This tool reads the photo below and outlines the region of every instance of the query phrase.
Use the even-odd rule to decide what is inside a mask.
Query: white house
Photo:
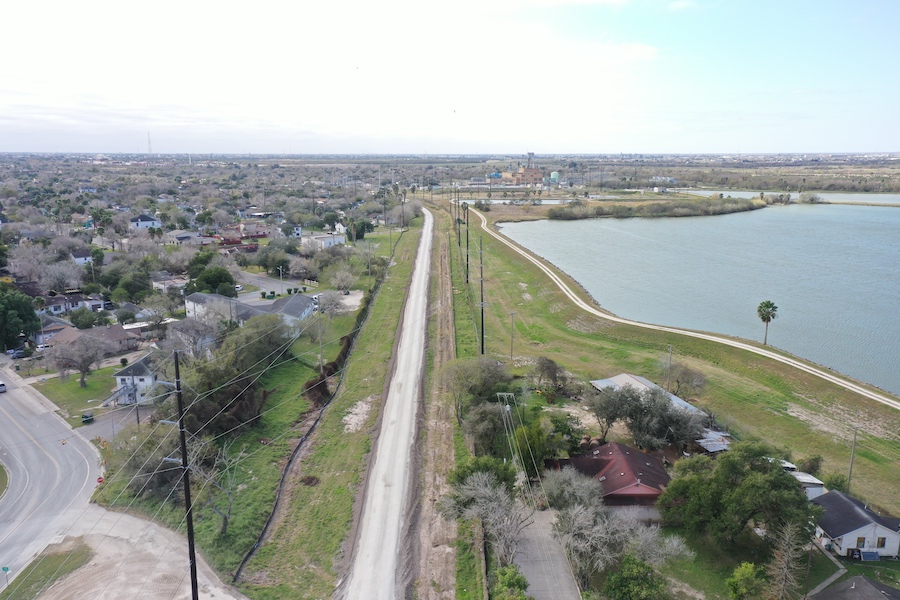
[[[833,552],[840,556],[849,556],[864,552],[876,553],[881,557],[900,557],[900,519],[882,516],[872,511],[862,502],[834,489],[812,500],[813,503],[823,507],[824,513],[817,524],[816,533],[818,539],[830,544]]]
[[[318,234],[302,238],[302,247],[317,250],[322,250],[333,246],[345,244],[346,242],[346,237],[342,234]]]
[[[302,238],[302,226],[300,225],[293,225],[292,230],[291,237],[296,238]]]
[[[70,253],[71,258],[74,262],[80,266],[83,266],[87,264],[92,263],[92,256],[90,250],[83,249],[81,250],[76,250]]]
[[[162,223],[154,217],[149,216],[145,214],[140,215],[130,219],[129,228],[136,230],[145,230],[151,228],[162,228]]]
[[[156,373],[151,369],[148,355],[116,372],[113,376],[116,382],[115,390],[118,395],[117,404],[129,404],[142,403],[147,400],[157,382]]]

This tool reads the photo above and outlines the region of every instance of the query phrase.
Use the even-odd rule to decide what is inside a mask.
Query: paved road
[[[82,513],[88,502],[100,473],[98,455],[88,442],[77,434],[30,390],[22,387],[19,379],[2,374],[9,391],[0,395],[0,459],[9,473],[9,487],[0,500],[0,566],[9,567],[10,586],[15,587],[15,579],[27,566],[29,562],[49,544],[65,534]],[[0,591],[6,586],[6,578],[0,578]]]
[[[402,597],[402,590],[398,588],[402,534],[409,514],[412,471],[412,454],[416,433],[416,419],[424,368],[424,352],[427,329],[428,284],[433,233],[433,216],[425,209],[425,220],[401,326],[400,341],[385,403],[374,463],[368,477],[359,533],[345,594],[349,600],[391,600]]]
[[[575,294],[562,279],[540,260],[488,226],[485,216],[473,208],[469,208],[481,221],[481,226],[484,231],[522,256],[543,271],[576,306],[595,316],[615,322],[660,331],[679,334],[723,344],[751,352],[784,363],[840,386],[875,401],[891,407],[900,410],[900,402],[884,394],[873,391],[846,378],[835,375],[825,370],[814,367],[798,360],[767,349],[724,337],[671,327],[653,325],[621,318],[599,310],[591,306]]]

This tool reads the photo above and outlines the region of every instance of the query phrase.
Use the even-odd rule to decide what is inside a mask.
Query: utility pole
[[[849,470],[847,486],[847,493],[849,496],[852,477],[854,460],[855,456],[855,451],[857,440],[858,426],[854,430],[854,434],[851,452],[851,456]]]
[[[184,492],[188,541],[190,570],[192,590],[192,600],[199,600],[199,593],[195,550],[192,505],[190,493],[188,458],[186,440],[186,433],[184,425],[184,416],[185,412],[181,385],[178,355],[177,349],[174,354],[175,378],[177,401],[179,415],[178,422],[180,442],[181,459],[184,483]]]
[[[511,322],[511,327],[510,350],[510,364],[512,365],[513,361],[514,339],[514,326],[516,311],[510,312]]]
[[[670,393],[670,378],[672,359],[672,346],[673,345],[669,344],[669,356],[667,372],[666,387],[666,391]]]
[[[485,355],[485,343],[484,320],[484,308],[485,304],[484,297],[484,283],[483,260],[483,240],[480,236],[479,243],[480,265],[480,282],[481,298],[480,307],[481,313],[480,344],[480,354]]]
[[[466,281],[467,287],[469,282],[469,236],[468,213],[468,207],[467,205],[465,210],[466,236]]]

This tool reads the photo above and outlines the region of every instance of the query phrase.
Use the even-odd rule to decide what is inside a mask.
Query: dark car
[[[8,354],[14,359],[23,358],[27,355],[26,354],[24,349],[19,348],[11,351],[8,351]]]
[[[81,418],[82,422],[86,424],[95,422],[94,421],[94,416],[92,412],[85,412],[87,413],[83,413]]]

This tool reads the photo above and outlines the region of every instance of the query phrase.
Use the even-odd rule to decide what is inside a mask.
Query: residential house
[[[68,329],[76,329],[67,322],[48,314],[40,313],[38,315],[41,321],[41,329],[32,333],[29,338],[36,346],[53,345],[52,341],[56,334]]]
[[[132,218],[130,220],[129,228],[135,230],[145,230],[151,228],[162,228],[162,223],[154,217],[149,216],[145,214],[142,214]]]
[[[63,329],[52,338],[53,345],[66,345],[74,342],[83,335],[89,335],[98,337],[109,342],[111,346],[111,350],[108,355],[120,354],[137,349],[139,338],[135,335],[128,333],[120,324],[116,324],[81,330],[74,328]]]
[[[264,308],[249,305],[232,298],[216,294],[197,292],[185,297],[186,316],[200,320],[234,320],[241,326],[248,320],[258,315],[269,314]]]
[[[317,234],[302,238],[302,247],[305,248],[315,250],[322,250],[333,246],[345,244],[346,242],[346,236],[343,234],[329,234]]]
[[[817,523],[816,532],[818,538],[831,546],[832,551],[841,556],[857,556],[864,552],[876,553],[881,557],[900,557],[900,519],[882,516],[869,509],[864,503],[837,490],[832,490],[813,499],[812,503],[819,505],[824,509],[824,513]]]
[[[286,323],[290,325],[307,318],[315,312],[315,302],[310,298],[301,294],[289,295],[267,305],[250,305],[222,295],[196,292],[185,297],[186,316],[200,320],[235,320],[240,326],[253,317],[265,314],[277,314],[282,316]]]
[[[609,378],[590,381],[591,385],[599,391],[609,388],[616,390],[629,386],[640,392],[654,389],[664,391],[661,387],[643,377],[630,374],[623,373]],[[696,444],[706,452],[712,454],[728,450],[731,443],[730,435],[725,432],[704,428],[701,437],[695,440]],[[665,392],[674,406],[699,417],[704,421],[708,420],[705,412],[695,406],[673,394]]]
[[[156,374],[151,367],[150,354],[116,372],[113,376],[116,382],[115,390],[118,395],[116,400],[118,404],[129,404],[142,403],[149,399],[157,382]]]
[[[82,250],[76,250],[70,253],[71,258],[77,265],[82,266],[92,263],[92,258],[90,250],[84,249]]]
[[[196,237],[197,239],[200,233],[184,230],[175,230],[164,233],[163,238],[165,244],[183,245],[188,244],[196,244]]]
[[[570,465],[583,474],[596,479],[602,483],[604,503],[609,506],[652,506],[663,492],[670,480],[661,461],[654,456],[615,442],[609,442],[598,447],[586,454],[565,459],[557,459],[546,461],[547,467],[560,468]]]
[[[167,271],[161,271],[151,275],[151,285],[153,289],[166,293],[171,289],[182,289],[190,282],[184,277],[173,275]]]
[[[900,590],[881,583],[864,576],[857,575],[829,586],[817,593],[809,596],[810,600],[900,600]]]

